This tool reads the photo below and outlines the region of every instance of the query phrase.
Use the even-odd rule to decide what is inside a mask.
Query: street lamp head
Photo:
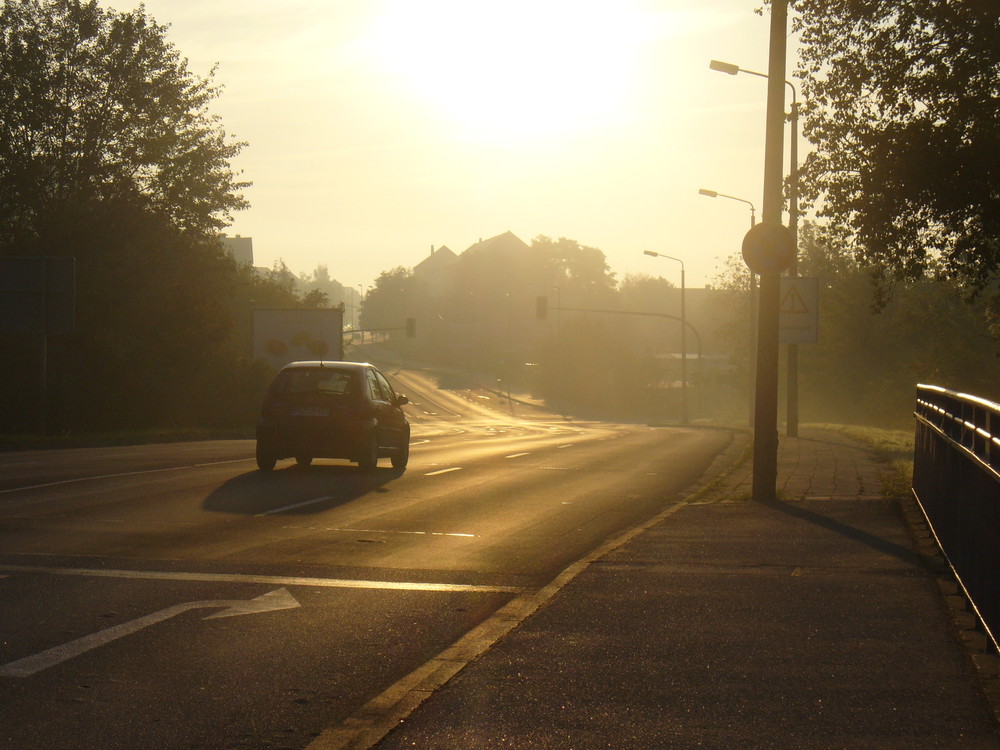
[[[707,189],[699,189],[699,194],[709,197],[716,198],[719,194],[715,191]]]
[[[674,261],[677,262],[681,265],[681,269],[682,289],[684,285],[684,278],[685,268],[684,261],[679,258],[662,253],[648,250],[644,250],[644,254],[652,257],[656,257]]]
[[[731,75],[737,75],[740,71],[740,67],[737,65],[717,60],[711,60],[709,67],[713,70],[725,73]]]

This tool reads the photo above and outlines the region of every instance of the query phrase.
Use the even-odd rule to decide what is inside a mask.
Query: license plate
[[[302,406],[298,407],[292,407],[290,410],[290,416],[319,417],[325,417],[329,416],[329,409],[324,407],[308,406]]]

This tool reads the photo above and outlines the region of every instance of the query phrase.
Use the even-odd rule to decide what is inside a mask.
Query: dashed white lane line
[[[258,514],[254,517],[260,517],[272,514],[275,514],[294,509],[322,502],[335,499],[333,496],[324,496],[321,497],[273,509]]]
[[[462,467],[451,467],[449,468],[443,469],[427,473],[423,476],[434,476],[457,471],[461,471]]]
[[[0,565],[0,570],[13,573],[43,573],[76,576],[155,580],[210,582],[226,582],[338,588],[421,591],[436,592],[501,593],[520,593],[525,590],[521,587],[442,583],[318,578],[306,577],[180,572],[69,568],[37,566]]]
[[[517,453],[509,455],[508,455],[504,458],[510,459],[522,457],[531,454],[528,452],[520,452],[522,453]]]
[[[467,533],[406,530],[376,529],[367,529],[344,527],[303,527],[296,526],[292,527],[285,527],[291,529],[351,533],[365,533],[391,535],[407,535],[448,537],[469,538],[476,538],[475,534]]]

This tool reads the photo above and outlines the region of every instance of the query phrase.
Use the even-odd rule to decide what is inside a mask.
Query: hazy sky
[[[145,0],[147,12],[169,28],[168,37],[201,76],[218,62],[216,81],[226,88],[213,107],[229,133],[250,143],[234,165],[254,184],[247,194],[252,208],[238,215],[229,233],[253,237],[256,264],[269,266],[280,257],[298,274],[325,263],[333,277],[350,286],[369,285],[382,270],[419,263],[434,244],[459,252],[478,240],[510,230],[529,243],[537,235],[569,238],[603,250],[617,276],[640,271],[678,281],[678,264],[641,255],[646,248],[684,258],[690,287],[710,281],[720,258],[736,251],[749,224],[749,207],[735,201],[698,196],[701,187],[746,198],[761,208],[766,80],[746,75],[731,77],[708,69],[712,57],[766,73],[769,21],[753,12],[759,0],[539,0],[209,0]],[[137,6],[130,0],[103,0],[120,10]]]

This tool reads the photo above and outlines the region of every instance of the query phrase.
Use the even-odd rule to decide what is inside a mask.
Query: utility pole
[[[762,239],[761,248],[766,256],[773,253],[775,262],[760,266],[760,283],[757,348],[757,371],[755,400],[752,499],[759,502],[772,502],[776,496],[778,439],[777,422],[779,351],[780,274],[784,267],[776,259],[784,248],[779,248],[781,234],[788,232],[781,224],[783,168],[784,95],[786,54],[787,0],[772,0],[770,26],[762,222],[763,231],[756,235]],[[754,229],[744,242],[744,256],[747,257],[747,242]]]

